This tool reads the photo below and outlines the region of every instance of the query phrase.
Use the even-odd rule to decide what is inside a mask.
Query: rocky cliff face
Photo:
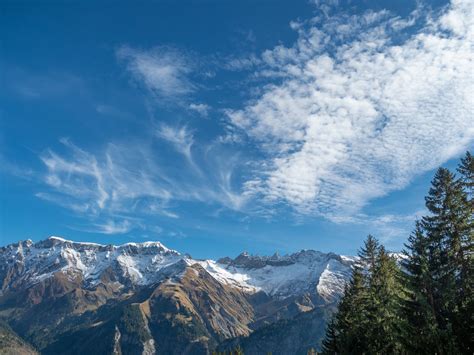
[[[243,253],[234,259],[226,258],[218,260],[197,260],[167,248],[158,242],[130,243],[118,246],[71,242],[57,236],[37,243],[26,241],[0,248],[0,318],[6,321],[13,330],[43,353],[81,353],[152,354],[156,353],[177,354],[205,354],[229,339],[253,339],[268,326],[284,322],[317,309],[329,309],[338,299],[349,276],[353,259],[336,255],[307,250],[290,255],[265,257],[253,256]],[[315,317],[324,323],[324,317]]]

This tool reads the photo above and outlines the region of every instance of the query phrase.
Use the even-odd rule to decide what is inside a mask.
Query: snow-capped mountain
[[[280,299],[305,293],[311,293],[315,291],[321,296],[328,299],[338,297],[342,292],[346,281],[350,275],[353,258],[344,257],[331,253],[327,254],[311,250],[303,250],[294,254],[282,256],[275,255],[270,257],[253,256],[243,253],[233,260],[228,257],[217,261],[208,260],[199,262],[208,272],[220,282],[239,287],[247,291],[262,291],[269,295]]]
[[[87,286],[95,286],[106,273],[112,271],[119,280],[127,281],[136,285],[144,285],[157,281],[158,271],[181,260],[182,256],[178,252],[170,250],[158,242],[129,243],[118,246],[76,242],[54,236],[34,244],[31,240],[9,245],[0,249],[0,270],[15,266],[16,277],[11,278],[9,282],[32,284],[48,278],[58,271],[71,275],[79,275]],[[9,285],[3,285],[3,289]]]
[[[36,243],[29,240],[0,248],[0,272],[10,270],[10,276],[4,279],[2,291],[9,287],[20,284],[32,284],[48,278],[58,271],[73,276],[80,276],[86,287],[93,287],[112,274],[113,280],[124,285],[139,286],[154,284],[179,272],[179,267],[171,268],[179,262],[188,265],[199,264],[220,283],[251,293],[262,291],[267,294],[281,299],[292,296],[315,292],[326,299],[337,298],[342,292],[345,282],[349,277],[353,258],[341,256],[331,253],[327,254],[311,250],[304,250],[290,255],[254,256],[243,253],[234,259],[226,258],[216,260],[195,260],[174,250],[169,249],[159,242],[127,243],[119,246],[69,241],[62,238],[54,236]]]
[[[15,336],[21,337],[45,354],[65,353],[72,347],[78,353],[124,353],[123,349],[138,349],[136,353],[209,354],[226,341],[256,334],[255,339],[260,339],[266,328],[280,321],[297,322],[296,334],[300,325],[310,324],[312,331],[307,340],[315,347],[324,331],[325,323],[349,278],[354,258],[308,250],[304,250],[290,255],[256,256],[243,253],[233,259],[228,257],[217,260],[198,260],[170,249],[158,242],[130,243],[117,246],[75,242],[58,237],[52,237],[35,243],[30,240],[0,247],[0,326],[4,321]]]

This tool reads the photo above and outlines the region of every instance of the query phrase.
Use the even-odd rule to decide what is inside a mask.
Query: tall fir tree
[[[465,222],[465,228],[459,231],[459,235],[458,240],[454,240],[452,256],[454,266],[457,273],[456,298],[457,312],[454,322],[454,328],[455,334],[461,347],[465,353],[474,353],[474,159],[470,152],[466,152],[465,156],[461,160],[457,170],[460,175],[458,182],[465,195],[463,201],[465,206],[464,211],[460,216]]]
[[[327,325],[325,337],[322,342],[321,350],[322,354],[332,355],[341,353],[338,339],[339,337],[336,320],[334,316]]]
[[[468,150],[465,155],[461,160],[457,170],[460,175],[460,181],[468,197],[468,200],[472,203],[474,203],[474,158]]]
[[[351,281],[345,287],[343,296],[339,304],[338,309],[332,320],[328,325],[322,347],[322,353],[327,355],[332,354],[362,353],[366,347],[367,338],[365,332],[367,326],[364,308],[366,304],[366,291],[364,283],[364,275],[359,267],[355,266],[352,273]]]
[[[359,259],[358,263],[363,270],[370,274],[375,269],[377,257],[379,251],[380,245],[377,239],[373,237],[373,236],[369,234],[364,242],[364,246],[360,249],[358,253]]]
[[[350,283],[347,285],[337,313],[334,319],[328,326],[323,344],[323,354],[367,354],[390,353],[398,351],[402,348],[401,339],[401,305],[400,301],[403,294],[400,276],[400,270],[396,262],[385,250],[374,237],[369,235],[359,253],[359,261],[354,267]]]
[[[342,353],[346,353],[350,348],[355,352],[362,352],[367,341],[365,329],[367,328],[366,305],[367,294],[362,269],[356,266],[354,269],[351,281],[347,288],[340,305],[340,311],[337,315],[336,321],[338,326],[338,331],[340,335],[339,347]]]
[[[363,315],[364,328],[362,332],[368,339],[373,338],[377,330],[375,325],[376,321],[376,308],[377,302],[374,282],[374,274],[377,267],[378,257],[381,247],[377,239],[370,235],[369,234],[364,242],[364,246],[360,248],[358,254],[359,260],[356,266],[360,271],[363,276],[362,283],[364,287],[364,290],[361,301],[362,305],[356,311]],[[367,340],[364,345],[367,349]]]
[[[406,286],[404,290],[406,294],[405,302],[402,313],[406,321],[405,326],[402,330],[403,342],[405,348],[409,353],[420,354],[431,354],[433,350],[437,347],[436,326],[432,297],[432,283],[429,268],[428,240],[424,234],[421,223],[417,220],[415,229],[408,239],[408,241],[405,245],[404,256],[402,263],[404,271],[404,282]],[[413,338],[412,334],[419,335]]]
[[[439,353],[449,353],[462,351],[465,347],[460,344],[460,336],[464,332],[460,315],[460,307],[466,305],[466,296],[464,280],[469,279],[469,267],[467,259],[469,240],[469,227],[472,214],[468,205],[467,196],[459,180],[448,169],[439,168],[435,175],[426,200],[426,206],[430,213],[422,219],[421,226],[425,235],[430,288],[427,294],[427,300],[432,310],[433,318],[433,333],[431,338],[437,339],[436,345]]]
[[[371,331],[368,344],[368,352],[375,354],[389,354],[400,353],[402,349],[402,332],[404,320],[402,312],[403,287],[401,281],[401,271],[398,266],[396,260],[388,254],[382,245],[378,252],[374,270],[371,276],[371,280],[369,292],[372,294],[373,305],[371,309],[373,313],[371,318],[373,319],[368,330]]]

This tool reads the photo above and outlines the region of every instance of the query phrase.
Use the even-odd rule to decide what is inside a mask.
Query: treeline
[[[425,201],[429,213],[418,221],[401,255],[391,255],[373,236],[369,235],[359,253],[359,260],[353,270],[351,281],[347,284],[337,312],[328,326],[322,348],[324,354],[474,354],[474,301],[473,288],[474,258],[473,254],[474,224],[474,159],[468,151],[457,167],[457,175],[445,168],[440,168],[436,173]]]

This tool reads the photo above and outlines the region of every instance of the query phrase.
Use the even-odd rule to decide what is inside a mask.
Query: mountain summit
[[[243,253],[233,259],[228,257],[217,260],[198,260],[170,249],[159,242],[127,243],[119,246],[76,242],[53,236],[37,243],[27,240],[0,248],[0,315],[16,333],[43,353],[56,353],[72,342],[77,352],[96,351],[80,339],[101,335],[106,339],[103,351],[127,353],[127,349],[141,349],[139,353],[207,353],[223,342],[239,337],[247,337],[254,332],[281,320],[289,320],[301,314],[324,308],[330,309],[340,297],[351,270],[354,258],[310,250],[304,250],[290,255],[256,256]]]

